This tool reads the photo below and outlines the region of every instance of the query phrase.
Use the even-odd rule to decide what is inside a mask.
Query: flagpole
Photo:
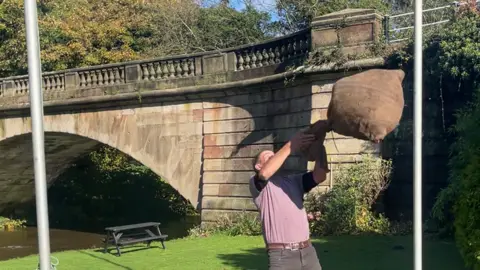
[[[35,0],[24,0],[27,49],[28,55],[28,66],[31,115],[34,169],[37,218],[38,244],[40,259],[40,270],[51,270],[50,257],[50,250],[49,227],[46,177],[44,139],[43,114],[43,98],[42,89],[41,66],[38,25],[37,10],[37,5]]]
[[[422,240],[422,161],[422,114],[423,92],[423,31],[422,27],[423,21],[423,0],[415,0],[415,22],[414,27],[415,31],[414,52],[414,130],[414,137],[414,270],[422,270],[422,253],[423,249]]]

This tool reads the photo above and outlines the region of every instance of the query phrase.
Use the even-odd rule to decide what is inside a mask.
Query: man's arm
[[[315,162],[314,171],[306,173],[302,176],[302,181],[304,192],[307,193],[312,189],[318,185],[326,180],[326,174],[330,171],[328,168],[328,164],[326,152],[325,147],[322,145],[320,149],[320,153],[317,157]]]
[[[266,181],[278,171],[281,167],[287,158],[293,153],[308,146],[312,143],[315,138],[313,134],[306,134],[302,131],[300,131],[288,142],[277,152],[266,162],[260,170],[257,175],[258,179]]]
[[[262,169],[258,172],[258,176],[259,180],[263,180],[265,181],[267,180],[278,171],[288,157],[292,152],[291,147],[291,142],[288,142],[266,162]]]

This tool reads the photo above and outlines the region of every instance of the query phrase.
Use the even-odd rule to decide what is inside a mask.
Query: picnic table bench
[[[147,247],[150,247],[151,242],[156,240],[160,241],[164,250],[165,248],[164,240],[168,237],[168,235],[162,234],[159,227],[161,223],[155,222],[146,222],[148,223],[143,223],[127,225],[113,227],[109,227],[105,228],[106,234],[106,238],[103,240],[105,245],[104,249],[104,253],[107,253],[109,244],[114,245],[116,248],[118,257],[122,255],[119,247],[143,242],[147,244]]]

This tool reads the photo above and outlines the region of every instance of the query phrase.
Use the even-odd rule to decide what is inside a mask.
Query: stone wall
[[[204,224],[212,222],[224,215],[229,215],[243,211],[256,212],[248,187],[248,182],[253,173],[253,164],[254,158],[261,150],[276,150],[289,140],[294,133],[321,119],[326,119],[327,108],[330,101],[333,83],[338,79],[350,73],[333,73],[314,76],[297,81],[293,86],[286,87],[282,81],[263,88],[246,90],[233,96],[229,96],[218,98],[213,102],[204,102],[204,131],[202,219]],[[329,156],[332,173],[328,175],[328,180],[317,188],[322,191],[328,190],[334,183],[334,174],[339,165],[360,159],[362,153],[378,153],[380,149],[366,142],[342,136],[338,134],[328,134],[326,144],[327,152]],[[307,162],[302,156],[291,156],[281,169],[282,173],[299,173],[313,168],[314,162]]]

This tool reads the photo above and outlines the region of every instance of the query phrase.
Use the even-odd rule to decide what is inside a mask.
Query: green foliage
[[[431,25],[423,28],[423,36],[427,38],[444,30],[445,23],[438,24],[430,24],[451,19],[454,14],[456,9],[452,8],[447,8],[432,10],[431,9],[434,8],[446,6],[451,6],[452,1],[448,0],[426,0],[422,2],[424,10],[430,9],[429,11],[423,11],[423,23]],[[389,18],[390,29],[410,27],[414,26],[414,1],[411,0],[401,1],[391,1],[392,9],[391,14],[403,14],[411,12],[413,13],[411,15]],[[413,39],[414,35],[414,29],[404,29],[400,31],[390,31],[390,38],[391,40],[408,38],[406,39]]]
[[[218,218],[215,222],[204,227],[197,227],[189,231],[190,236],[195,237],[204,237],[213,234],[222,234],[230,236],[236,236],[240,235],[251,236],[262,235],[262,230],[261,223],[257,215],[253,215],[248,212],[244,211],[229,215],[223,215]]]
[[[22,219],[12,219],[0,216],[0,230],[5,230],[9,231],[17,229],[24,228],[26,224],[26,220]]]
[[[447,25],[440,31],[425,40],[424,49],[424,72],[425,76],[424,89],[425,98],[438,105],[439,111],[434,112],[427,110],[426,113],[439,115],[440,121],[434,125],[443,132],[439,133],[448,144],[452,144],[456,139],[457,128],[453,128],[457,119],[454,114],[471,100],[475,89],[477,88],[480,74],[480,57],[479,53],[480,45],[480,15],[471,12],[467,12],[453,18],[453,22]],[[448,187],[440,192],[431,213],[432,220],[442,235],[453,235],[453,214],[452,209],[458,191],[454,182]],[[409,43],[404,50],[398,50],[388,58],[391,67],[401,67],[407,71],[408,82],[413,79],[413,55],[413,44]],[[428,133],[434,133],[430,129]],[[407,95],[407,99],[412,98]],[[401,127],[405,127],[404,122]]]
[[[439,113],[442,117],[443,130],[447,130],[454,124],[455,120],[454,113],[472,99],[472,94],[478,83],[480,74],[480,54],[478,53],[480,48],[480,17],[477,13],[468,12],[461,15],[452,17],[453,22],[443,26],[442,31],[438,31],[425,39],[424,46],[424,63],[425,85],[424,96],[429,99],[437,103],[441,109]],[[401,67],[407,71],[407,76],[411,81],[413,74],[413,61],[413,43],[409,43],[404,49],[398,50],[392,54],[387,59],[390,67],[395,68]]]
[[[143,1],[131,0],[114,0],[105,2],[100,0],[44,0],[38,2],[42,65],[43,71],[49,71],[125,61],[136,59],[197,52],[220,49],[261,41],[271,36],[271,27],[269,13],[259,11],[250,6],[240,12],[225,5],[217,5],[205,8],[196,1],[192,0],[179,1],[175,0]],[[0,76],[25,74],[27,69],[23,0],[5,0],[0,5]]]
[[[446,187],[439,192],[432,208],[431,214],[430,222],[437,231],[437,234],[442,237],[449,237],[453,236],[454,232],[454,227],[453,222],[454,218],[453,211],[453,206],[457,197],[458,189],[456,184],[452,183]]]
[[[450,161],[452,184],[442,192],[437,208],[443,206],[441,203],[451,206],[453,203],[453,210],[455,234],[457,245],[466,263],[467,267],[474,269],[480,269],[480,138],[478,135],[480,131],[480,92],[476,91],[474,102],[468,105],[457,114],[458,120],[454,128],[457,135],[455,142],[452,146],[452,157]],[[441,213],[446,211],[438,211]]]
[[[245,9],[239,12],[230,7],[223,5],[215,7],[200,9],[198,22],[196,28],[198,34],[194,37],[198,40],[199,46],[204,43],[203,50],[214,50],[233,47],[258,42],[263,40],[267,37],[271,37],[271,35],[274,30],[273,26],[269,23],[270,19],[270,14],[259,12],[251,5],[247,5]]]
[[[192,205],[177,192],[173,187],[147,168],[124,154],[108,147],[104,146],[77,161],[74,165],[59,176],[48,190],[50,223],[53,228],[76,229],[83,231],[101,232],[107,226],[151,221],[155,220],[164,224],[179,220],[183,217],[197,214]],[[28,217],[34,222],[35,207],[33,205]]]
[[[480,138],[478,137],[480,118],[479,98],[475,98],[480,79],[480,16],[476,13],[467,11],[454,17],[452,23],[448,24],[440,31],[426,39],[424,46],[424,68],[425,80],[424,95],[426,99],[432,100],[439,105],[440,111],[434,112],[441,116],[441,123],[436,123],[444,130],[441,134],[447,145],[451,145],[451,154],[449,164],[450,174],[449,178],[450,184],[439,193],[432,210],[429,223],[435,226],[441,236],[454,236],[466,263],[471,268],[480,269],[480,219],[479,210],[480,178],[478,165],[480,154]],[[407,70],[413,70],[413,47],[410,43],[405,50],[399,51],[389,59],[395,68],[400,66]],[[413,74],[409,72],[408,77],[412,78]]]
[[[389,180],[389,176],[392,170],[391,161],[381,159],[367,156],[363,161],[349,165],[343,166],[335,176],[335,185],[330,191],[325,194],[313,191],[306,195],[305,207],[309,214],[311,220],[310,224],[312,233],[316,235],[374,233],[389,233],[390,223],[383,215],[374,213],[372,208],[381,192],[388,186]]]
[[[388,3],[382,0],[335,0],[329,1],[307,0],[278,0],[276,3],[276,7],[280,20],[279,22],[283,31],[288,32],[298,31],[299,30],[308,27],[314,17],[319,16],[349,8],[368,8],[375,9],[379,12],[385,14],[390,9]]]

